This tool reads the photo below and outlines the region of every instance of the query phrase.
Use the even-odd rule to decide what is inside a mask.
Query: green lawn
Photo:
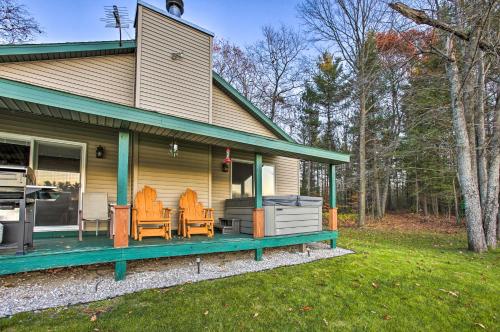
[[[51,330],[58,331],[214,330],[219,331],[246,330],[311,330],[401,330],[405,331],[426,330],[442,331],[467,330],[500,331],[500,251],[479,255],[465,252],[465,234],[397,233],[370,229],[366,230],[346,229],[341,231],[339,246],[355,249],[355,254],[309,264],[244,275],[221,280],[203,282],[167,289],[146,291],[92,304],[45,311],[41,313],[27,313],[0,320],[0,330],[13,331]]]

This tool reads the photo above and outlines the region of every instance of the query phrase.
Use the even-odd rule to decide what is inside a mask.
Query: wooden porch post
[[[129,155],[130,134],[128,131],[120,130],[118,140],[118,156],[117,179],[117,203],[114,210],[114,229],[115,233],[114,238],[114,248],[128,247],[128,235],[129,213],[129,208],[127,199],[128,187]],[[126,271],[126,260],[115,262],[115,280],[119,281],[125,279]]]
[[[336,174],[335,165],[329,163],[329,207],[330,205],[329,211],[328,230],[333,231],[337,231],[337,217],[336,194]],[[331,242],[331,247],[334,248],[336,247],[336,241],[334,238]]]
[[[115,213],[114,220],[115,226],[114,247],[128,247],[128,234],[129,212],[129,207],[127,203],[128,183],[129,157],[129,140],[130,136],[128,131],[119,131],[118,150],[118,159],[117,182],[117,203],[115,207]]]
[[[253,232],[254,238],[262,238],[264,235],[264,211],[262,207],[262,155],[259,153],[255,153],[254,164],[254,182],[255,198],[253,216]]]

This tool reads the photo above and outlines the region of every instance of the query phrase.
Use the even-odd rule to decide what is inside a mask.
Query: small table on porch
[[[222,235],[223,234],[239,234],[240,232],[240,219],[223,218],[219,218],[219,223],[215,224],[215,228],[221,230]]]

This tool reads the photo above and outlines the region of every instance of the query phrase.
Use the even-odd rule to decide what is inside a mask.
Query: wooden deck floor
[[[39,238],[34,240],[34,248],[27,251],[25,255],[15,256],[15,250],[0,250],[0,275],[62,267],[114,262],[123,266],[127,260],[131,260],[190,255],[247,250],[255,250],[257,260],[261,257],[264,248],[292,245],[321,241],[330,241],[333,248],[338,235],[338,231],[322,231],[324,232],[308,233],[282,236],[268,237],[256,239],[249,235],[241,234],[227,235],[217,234],[211,239],[204,236],[194,236],[190,239],[175,237],[171,240],[166,240],[159,238],[147,238],[140,242],[131,239],[127,248],[113,248],[113,241],[104,236],[87,235],[81,243],[77,237],[71,236],[52,238]]]

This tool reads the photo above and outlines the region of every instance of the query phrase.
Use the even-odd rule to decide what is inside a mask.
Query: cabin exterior
[[[4,152],[15,147],[14,161],[34,169],[38,185],[55,184],[72,193],[74,207],[62,219],[58,217],[36,218],[34,232],[34,248],[20,257],[0,250],[0,275],[56,267],[109,262],[115,262],[117,280],[125,276],[126,260],[240,250],[255,250],[257,260],[262,256],[262,248],[327,240],[334,246],[337,237],[335,199],[335,165],[349,161],[349,156],[340,153],[303,146],[296,142],[212,70],[212,33],[164,10],[138,0],[135,24],[136,40],[50,44],[0,45],[0,146]],[[240,195],[254,196],[253,235],[225,236],[218,234],[213,238],[197,238],[190,241],[150,239],[140,242],[129,239],[131,209],[136,195],[145,185],[155,188],[163,205],[172,209],[172,227],[177,230],[179,197],[188,188],[193,189],[204,206],[214,208],[215,219],[224,217],[225,200]],[[323,162],[330,165],[330,218],[327,230],[273,237],[262,237],[263,221],[262,195],[299,195],[299,163],[301,159]],[[113,206],[113,239],[86,235],[81,242],[77,240],[78,211],[81,207],[81,195],[86,192],[106,193]],[[86,232],[104,231],[107,225],[84,224]],[[222,169],[227,147],[232,161],[228,169]],[[236,180],[248,173],[251,184]],[[178,155],[171,151],[173,143],[178,146]],[[9,162],[4,155],[3,163]]]

